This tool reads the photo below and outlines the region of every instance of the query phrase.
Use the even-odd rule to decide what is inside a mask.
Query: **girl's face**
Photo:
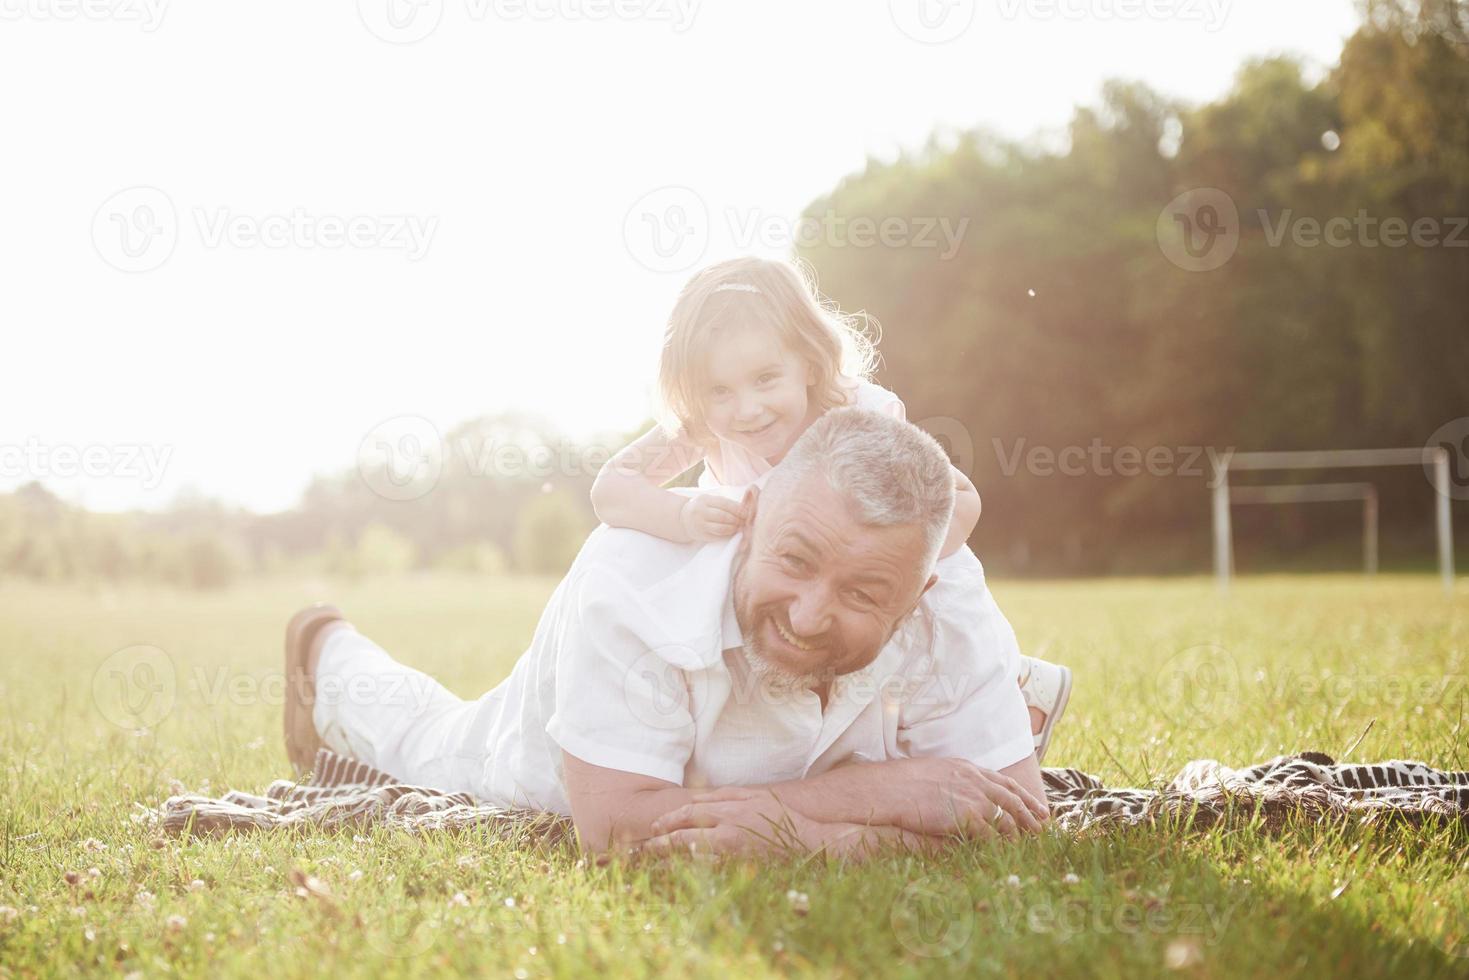
[[[804,359],[784,347],[772,329],[761,326],[743,326],[717,331],[709,350],[703,398],[706,426],[717,436],[737,444],[774,465],[779,462],[810,422],[809,386],[814,384],[814,373]]]

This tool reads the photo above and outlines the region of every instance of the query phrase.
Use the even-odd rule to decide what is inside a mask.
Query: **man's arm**
[[[655,840],[654,848],[686,841],[781,840],[811,849],[830,846],[871,846],[873,834],[855,836],[854,831],[890,827],[894,832],[877,838],[924,845],[918,838],[1007,835],[1038,830],[1047,814],[1038,768],[1033,757],[1001,772],[987,771],[958,759],[910,759],[848,765],[807,779],[750,787],[729,787],[707,792],[690,790],[666,781],[594,766],[563,752],[565,777],[574,820],[583,846],[592,851]]]

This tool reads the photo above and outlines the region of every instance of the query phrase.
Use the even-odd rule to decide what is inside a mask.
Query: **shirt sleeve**
[[[579,580],[570,618],[564,623],[555,660],[555,712],[546,724],[546,733],[566,752],[590,765],[642,775],[680,785],[694,746],[695,726],[690,707],[689,650],[657,644],[632,626],[639,621],[640,599],[632,589],[606,575],[589,574]]]
[[[1035,752],[1028,714],[1018,685],[1019,651],[1015,635],[987,589],[981,572],[974,574],[964,567],[964,557],[978,565],[965,547],[938,566],[940,578],[924,601],[929,603],[933,635],[932,652],[909,691],[899,715],[898,746],[909,757],[960,757],[982,768],[1000,770],[1024,760]]]

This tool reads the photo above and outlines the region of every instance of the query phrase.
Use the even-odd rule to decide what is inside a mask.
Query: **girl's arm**
[[[662,427],[657,425],[613,456],[601,469],[591,490],[591,502],[599,520],[609,525],[640,530],[671,541],[686,542],[709,539],[706,529],[711,522],[721,522],[724,510],[729,510],[729,533],[734,533],[738,504],[706,493],[692,498],[661,489],[663,484],[685,472],[702,459],[703,453],[688,439],[669,436]]]
[[[947,557],[964,544],[977,524],[981,511],[981,501],[977,490],[967,476],[956,468],[951,467],[955,485],[955,505],[945,542],[941,548],[940,557]]]

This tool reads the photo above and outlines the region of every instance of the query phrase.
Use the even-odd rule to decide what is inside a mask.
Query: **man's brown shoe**
[[[315,668],[319,650],[312,650],[323,627],[331,623],[346,621],[338,609],[328,604],[316,604],[298,611],[288,623],[285,639],[286,694],[284,708],[284,735],[288,757],[299,775],[312,768],[317,751],[323,744],[313,722],[313,708],[315,700]]]

